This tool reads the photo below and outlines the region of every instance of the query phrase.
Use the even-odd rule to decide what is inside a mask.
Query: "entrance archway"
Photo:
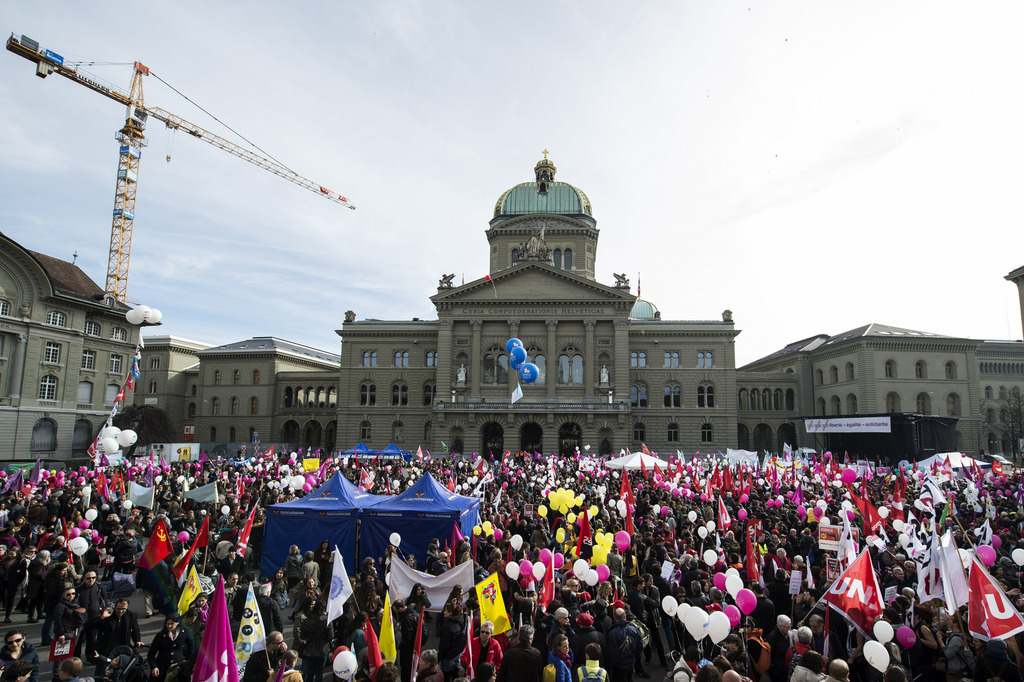
[[[504,451],[504,438],[503,429],[500,424],[493,422],[488,422],[483,426],[482,433],[483,442],[482,453],[488,453],[493,456],[501,456]]]
[[[777,452],[783,452],[786,444],[790,445],[795,451],[798,447],[796,429],[794,423],[788,423],[781,424],[777,432]]]
[[[770,425],[763,423],[756,425],[753,433],[754,447],[753,449],[758,452],[765,451],[771,454],[773,446],[773,431]]]
[[[542,447],[543,430],[536,422],[530,422],[523,425],[520,430],[520,451],[528,453],[540,452]]]
[[[562,456],[570,456],[574,454],[577,448],[582,446],[582,431],[579,425],[568,421],[559,428],[559,454]]]

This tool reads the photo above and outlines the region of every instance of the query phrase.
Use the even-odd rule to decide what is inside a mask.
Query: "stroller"
[[[120,645],[113,648],[108,655],[108,663],[103,680],[111,682],[147,682],[151,675],[149,666],[145,658],[133,647],[126,645]]]

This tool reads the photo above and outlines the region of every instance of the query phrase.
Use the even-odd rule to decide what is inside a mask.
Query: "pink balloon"
[[[94,541],[99,540],[100,536],[100,532],[94,529],[93,529],[90,531],[86,531],[86,533],[91,533]]]
[[[565,563],[565,558],[563,554],[559,552],[554,554],[553,560],[553,564],[556,569],[559,569],[563,567]]]
[[[769,508],[774,508],[775,504],[774,500],[769,499],[766,503]]]
[[[824,510],[820,507],[815,506],[813,510],[813,513],[816,519],[820,519],[823,515],[824,514]]]
[[[190,537],[189,533],[186,531],[181,531],[178,535],[178,541],[184,543],[188,541]]]
[[[77,524],[80,529],[84,530],[90,527],[90,523],[88,520],[83,518]]]
[[[500,529],[495,528],[493,532],[494,537],[496,542],[501,540],[503,536],[503,531]]]
[[[742,613],[748,615],[756,608],[756,596],[751,590],[744,588],[737,593],[736,599],[736,603]]]
[[[672,495],[677,498],[681,496],[681,490],[677,488],[672,491]]]
[[[847,510],[846,514],[849,520],[852,521],[855,519],[855,514],[853,510]]]
[[[797,512],[799,516],[804,517],[806,516],[806,507],[802,504],[797,506]]]
[[[844,483],[849,484],[854,483],[857,479],[857,470],[850,468],[846,468],[842,473],[842,479]]]
[[[302,489],[304,492],[308,493],[312,491],[312,487],[309,483],[305,483],[304,485],[303,483]]]
[[[69,536],[72,538],[77,538],[81,534],[81,530],[76,527],[72,527],[69,532]]]
[[[726,575],[720,572],[715,574],[713,579],[715,587],[721,590],[726,590]]]
[[[523,559],[520,563],[520,571],[521,575],[528,576],[532,578],[533,572],[533,564],[527,559]]]
[[[700,496],[700,498],[702,502],[706,502],[708,498],[706,493],[701,493]]]
[[[624,530],[616,533],[615,538],[615,543],[619,550],[624,552],[631,545],[631,536]]]
[[[746,494],[742,494],[739,500],[741,504],[746,504],[749,500],[749,496]]]
[[[84,485],[86,481],[87,480],[83,477],[85,476],[82,476],[78,477],[77,482],[80,485]]]
[[[599,581],[605,581],[609,579],[610,575],[610,570],[607,565],[603,564],[599,564],[595,569],[597,573]]]
[[[729,604],[723,609],[724,613],[728,616],[731,627],[736,627],[740,622],[742,618],[741,612],[735,605]]]
[[[913,629],[907,626],[902,626],[896,631],[897,639],[901,645],[909,649],[909,648],[913,647],[916,642],[916,635]]]
[[[1002,542],[1001,538],[997,535],[993,535],[991,540],[993,548],[998,549],[1002,546]]]
[[[748,517],[748,513],[745,509],[741,508],[738,512],[738,517],[741,521],[745,521]]]
[[[977,546],[977,554],[979,559],[987,566],[991,566],[996,560],[996,553],[992,546],[986,545]]]

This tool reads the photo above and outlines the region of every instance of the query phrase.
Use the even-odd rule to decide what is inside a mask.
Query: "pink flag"
[[[211,600],[207,623],[198,652],[192,676],[192,682],[239,682],[237,663],[225,595],[223,577],[219,577],[214,595]]]

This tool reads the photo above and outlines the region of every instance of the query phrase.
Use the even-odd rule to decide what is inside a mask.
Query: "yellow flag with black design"
[[[488,619],[493,625],[493,635],[498,635],[511,629],[508,613],[503,600],[497,573],[492,573],[488,578],[475,586],[481,615],[481,622]]]
[[[180,597],[178,603],[177,608],[179,615],[184,615],[198,594],[202,591],[201,588],[198,575],[194,566],[190,566],[188,575]]]

